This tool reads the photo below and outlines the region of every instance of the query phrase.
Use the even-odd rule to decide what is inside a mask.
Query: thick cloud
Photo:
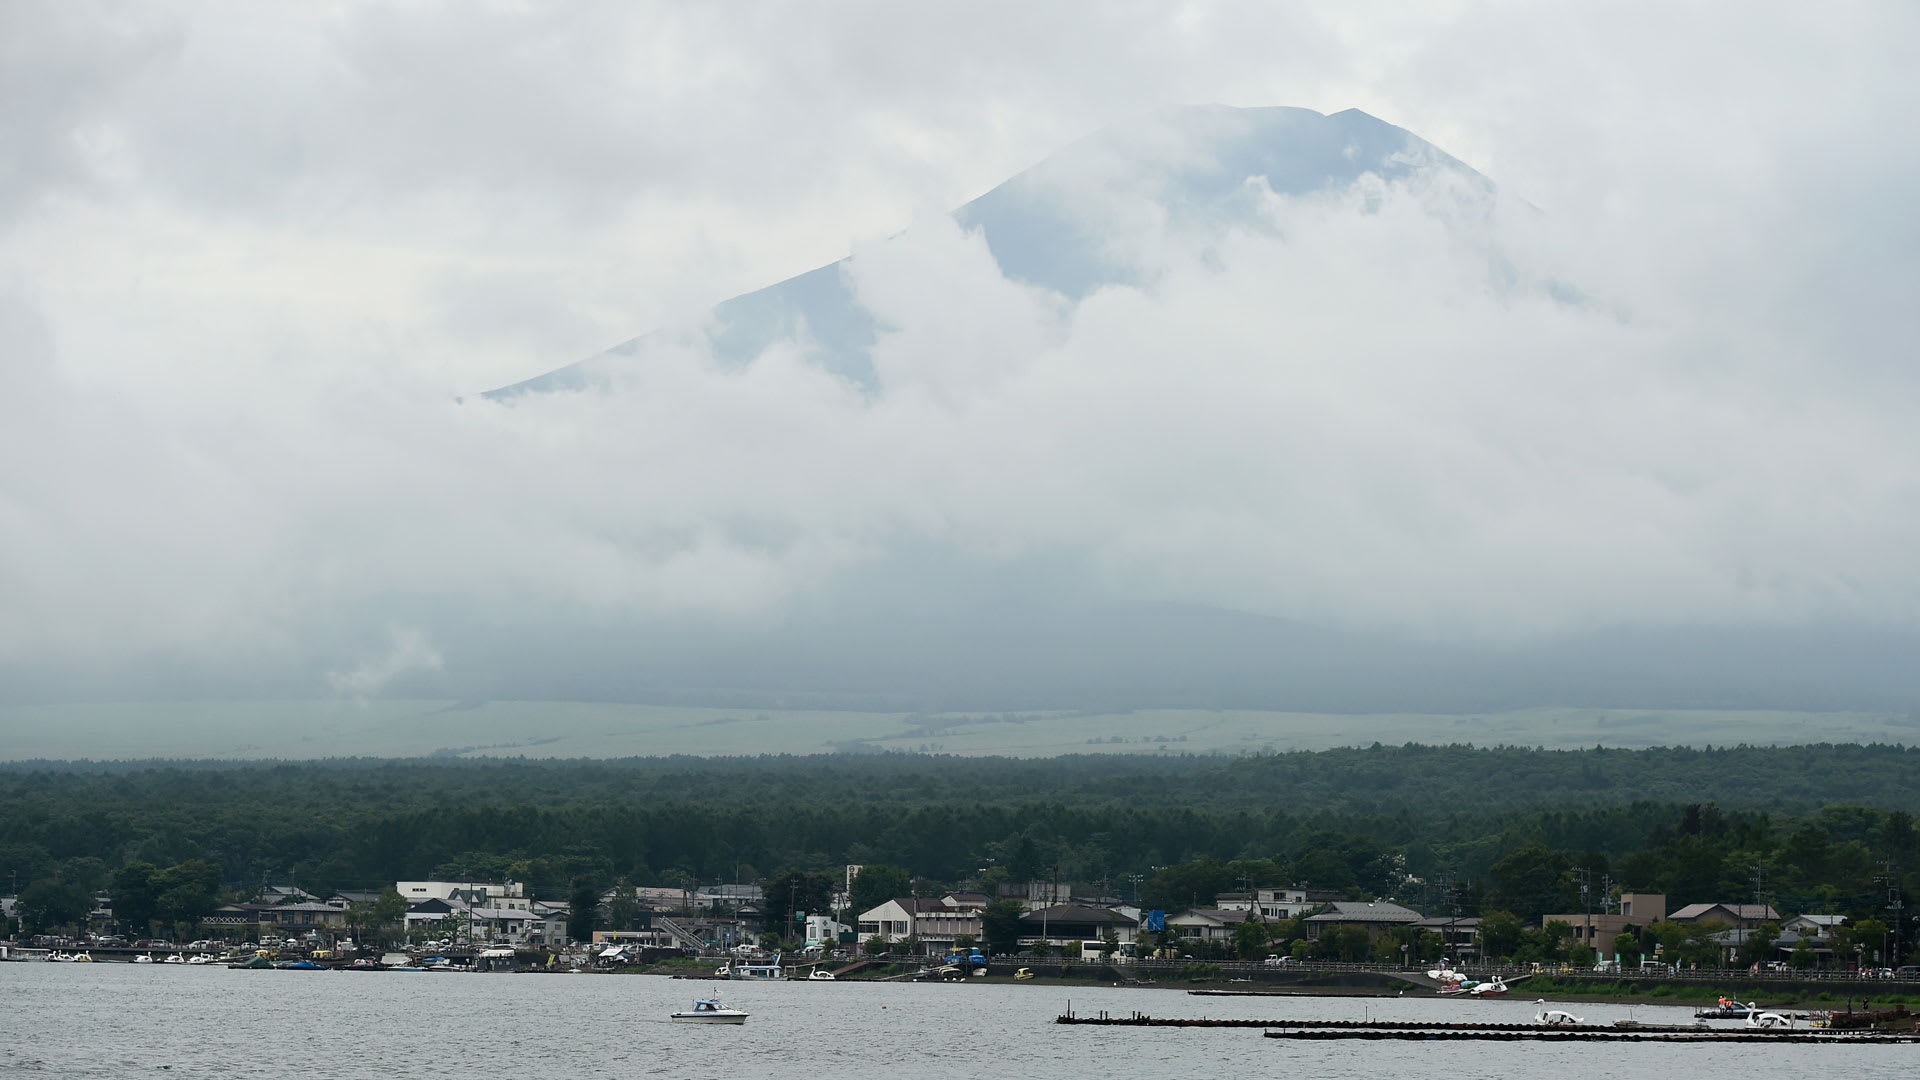
[[[957,565],[1056,576],[1103,598],[1221,607],[1360,632],[1504,645],[1609,628],[1912,627],[1920,612],[1920,490],[1909,413],[1919,219],[1912,201],[1914,84],[1894,46],[1917,29],[1906,6],[1753,11],[1731,28],[1708,7],[1649,6],[1638,20],[1573,6],[1314,18],[1234,5],[1089,9],[1031,4],[809,12],[777,6],[320,7],[301,13],[11,6],[0,86],[31,86],[48,107],[9,113],[0,197],[0,319],[8,393],[0,412],[0,665],[47,695],[99,685],[203,693],[373,693],[444,666],[453,693],[477,640],[529,631],[581,640],[652,624],[727,636],[851,601]],[[1253,220],[1211,229],[1089,186],[1085,202],[1136,274],[1079,301],[1003,276],[984,240],[940,213],[1086,131],[1177,100],[1368,108],[1482,167],[1509,193],[1492,211],[1443,183],[1378,181],[1325,197],[1261,193]],[[714,363],[694,335],[622,374],[614,393],[456,401],[657,326],[687,326],[711,303],[851,251],[847,281],[880,324],[875,391],[809,366],[803,334],[743,368]]]

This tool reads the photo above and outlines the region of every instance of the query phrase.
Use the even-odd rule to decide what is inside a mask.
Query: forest
[[[103,886],[130,863],[241,895],[265,882],[321,889],[372,889],[419,877],[523,880],[544,897],[565,898],[580,880],[645,884],[761,880],[855,863],[897,866],[923,891],[985,881],[1058,878],[1104,894],[1177,910],[1235,886],[1296,884],[1406,902],[1420,909],[1506,910],[1523,917],[1582,908],[1577,882],[1667,893],[1671,902],[1751,900],[1757,889],[1783,910],[1873,911],[1920,879],[1920,838],[1913,819],[1920,750],[1891,746],[1549,751],[1532,749],[1378,745],[1366,748],[1253,756],[1098,756],[1012,760],[896,754],[599,760],[339,760],[316,762],[27,762],[0,767],[0,868],[19,889],[46,881],[76,890]]]

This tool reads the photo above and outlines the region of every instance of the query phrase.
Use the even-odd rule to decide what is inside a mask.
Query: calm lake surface
[[[1909,1078],[1920,1074],[1920,1046],[1596,1045],[1376,1042],[1282,1043],[1247,1030],[1112,1029],[1053,1025],[1070,998],[1075,1011],[1198,1017],[1461,1019],[1524,1023],[1534,1012],[1531,998],[1473,1002],[1424,998],[1209,998],[1167,989],[845,983],[724,984],[643,976],[307,972],[113,964],[0,963],[0,1077],[460,1077],[466,1080],[593,1077],[783,1078],[904,1077],[1123,1078],[1281,1076],[1311,1078],[1418,1076],[1592,1078],[1691,1076]],[[670,1024],[665,1015],[718,988],[753,1017],[742,1027]],[[1583,1003],[1568,1007],[1587,1021],[1690,1022],[1688,1009]]]

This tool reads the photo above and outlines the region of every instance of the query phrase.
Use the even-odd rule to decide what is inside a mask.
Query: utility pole
[[[1900,893],[1900,880],[1895,862],[1889,858],[1881,862],[1883,872],[1878,879],[1887,887],[1887,899],[1886,908],[1890,914],[1888,922],[1890,942],[1883,940],[1883,954],[1886,958],[1885,967],[1897,967],[1901,911],[1905,908]]]
[[[1591,878],[1591,867],[1579,867],[1576,871],[1582,898],[1585,905],[1585,925],[1583,937],[1584,943],[1591,949],[1593,945]]]

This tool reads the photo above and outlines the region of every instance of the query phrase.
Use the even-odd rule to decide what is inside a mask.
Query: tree
[[[1789,957],[1789,963],[1797,970],[1806,970],[1814,967],[1818,960],[1818,955],[1807,937],[1801,936],[1795,943]]]
[[[835,877],[829,873],[785,869],[777,872],[762,883],[763,903],[768,925],[779,928],[783,936],[791,934],[797,915],[808,913],[824,913],[831,908],[835,883]]]
[[[1020,902],[1009,897],[991,902],[981,913],[982,934],[992,953],[1011,953],[1016,951],[1022,927],[1021,919],[1025,912]]]
[[[889,947],[885,939],[880,934],[875,934],[866,939],[862,946],[863,952],[870,957],[877,957],[887,952]]]
[[[1164,868],[1148,880],[1142,894],[1145,906],[1174,913],[1184,911],[1194,906],[1212,906],[1217,895],[1231,887],[1234,875],[1226,865],[1213,858],[1207,857]]]
[[[1693,968],[1718,966],[1721,954],[1721,946],[1715,938],[1729,928],[1723,923],[1716,920],[1684,927],[1688,931],[1678,948],[1678,962]],[[1675,950],[1669,949],[1670,956]]]
[[[1769,921],[1747,932],[1744,940],[1737,951],[1738,962],[1745,967],[1765,963],[1774,959],[1775,947],[1782,931],[1777,923]]]
[[[1357,963],[1366,960],[1371,950],[1372,942],[1366,928],[1355,925],[1338,925],[1329,927],[1322,932],[1316,944],[1321,955],[1327,958],[1344,962]]]
[[[372,943],[384,946],[392,942],[399,930],[403,927],[407,908],[406,900],[394,887],[388,886],[372,906]]]
[[[1108,928],[1103,935],[1100,950],[1102,959],[1110,959],[1119,948],[1120,944],[1117,933],[1114,929]]]
[[[617,880],[606,903],[607,928],[617,931],[632,930],[639,916],[640,908],[635,888],[630,879],[623,877]]]
[[[44,878],[28,886],[18,897],[17,908],[24,932],[30,935],[50,933],[58,929],[82,927],[93,907],[93,898],[87,889],[78,884]]]
[[[158,892],[154,880],[157,868],[149,862],[135,861],[126,864],[113,873],[111,880],[112,905],[115,917],[127,934],[135,938],[147,937],[157,909]]]
[[[1266,925],[1256,919],[1249,918],[1236,925],[1233,937],[1235,954],[1242,960],[1252,960],[1264,956],[1269,939]]]
[[[388,887],[376,900],[369,902],[357,901],[349,904],[346,916],[347,922],[357,942],[363,946],[385,946],[393,939],[395,929],[403,922],[406,910],[406,901],[394,888]]]
[[[1508,911],[1493,911],[1483,917],[1479,930],[1482,956],[1488,959],[1506,959],[1512,957],[1519,948],[1523,940],[1524,924],[1518,916]]]
[[[1549,849],[1543,845],[1533,844],[1522,847],[1493,865],[1492,874],[1495,885],[1493,902],[1503,909],[1517,914],[1524,921],[1536,919],[1545,914],[1571,912],[1578,905],[1579,895],[1568,874],[1570,861],[1565,853]]]
[[[160,920],[176,927],[190,927],[219,905],[218,891],[221,879],[220,869],[207,861],[195,859],[171,866],[152,875],[151,882],[156,893],[154,915]]]
[[[1642,954],[1639,936],[1629,932],[1624,932],[1617,935],[1614,940],[1614,948],[1615,958],[1624,966],[1638,963]]]
[[[903,868],[886,864],[868,864],[855,876],[850,891],[850,904],[855,917],[891,899],[908,896],[911,889],[911,875]]]
[[[567,932],[571,940],[582,942],[591,940],[593,932],[599,924],[600,890],[596,881],[591,875],[579,875],[573,879],[569,899],[569,909],[567,919]]]
[[[1856,943],[1864,947],[1864,955],[1875,962],[1884,962],[1887,958],[1886,950],[1889,931],[1888,924],[1877,918],[1865,918],[1852,925],[1850,937]]]

